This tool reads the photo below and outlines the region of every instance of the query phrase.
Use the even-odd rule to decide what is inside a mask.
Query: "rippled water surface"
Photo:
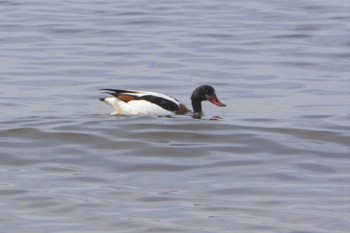
[[[0,1],[0,175],[0,228],[5,232],[75,232],[278,232],[299,233],[348,232],[350,228],[350,75],[350,5],[348,0],[244,1],[154,1],[150,0],[130,1],[94,0],[60,1]],[[108,116],[112,109],[98,101],[100,88],[140,89],[170,94],[190,107],[190,95],[194,88],[204,83],[213,85],[226,108],[219,108],[204,102],[205,117],[199,121],[188,116],[164,117]]]

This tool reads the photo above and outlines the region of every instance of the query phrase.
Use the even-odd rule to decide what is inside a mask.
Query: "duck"
[[[104,102],[112,107],[114,111],[110,115],[137,115],[160,116],[165,116],[191,114],[195,118],[201,118],[203,114],[202,107],[202,101],[208,101],[217,106],[222,107],[227,106],[219,100],[213,87],[209,85],[201,85],[194,90],[191,96],[192,111],[177,99],[165,94],[147,91],[124,90],[118,89],[99,89],[104,93],[111,95],[105,98],[100,98],[100,101]]]

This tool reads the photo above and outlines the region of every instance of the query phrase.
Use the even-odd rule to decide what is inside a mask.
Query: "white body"
[[[152,115],[156,116],[173,115],[176,113],[167,110],[163,108],[158,105],[145,100],[133,100],[126,102],[121,100],[116,97],[109,97],[104,99],[104,102],[113,107],[114,111],[110,115]],[[152,92],[139,92],[135,93],[131,92],[127,94],[139,97],[146,95],[151,95],[163,98],[171,101],[178,105],[181,103],[175,99],[166,95],[158,93]]]

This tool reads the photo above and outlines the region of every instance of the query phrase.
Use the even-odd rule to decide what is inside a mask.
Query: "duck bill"
[[[220,107],[224,107],[227,105],[219,101],[217,97],[216,96],[212,96],[214,97],[209,98],[209,101],[215,105]]]

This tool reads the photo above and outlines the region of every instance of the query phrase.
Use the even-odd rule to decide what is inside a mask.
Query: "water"
[[[0,227],[7,232],[221,232],[347,232],[350,227],[350,153],[349,32],[349,1],[269,1],[110,1],[37,1],[0,1],[0,148],[0,197]],[[195,87],[204,83],[213,85],[226,108],[218,108],[208,103],[204,104],[205,117],[199,121],[186,116],[170,118],[124,116],[110,117],[110,107],[98,101],[100,88],[140,89],[170,94],[190,106],[189,96]]]

